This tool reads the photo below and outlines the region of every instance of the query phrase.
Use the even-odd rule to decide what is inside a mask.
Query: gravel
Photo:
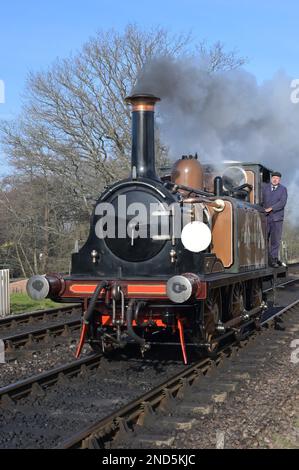
[[[165,363],[156,360],[152,361],[134,359],[111,362],[103,358],[100,366],[96,371],[86,372],[77,378],[59,384],[49,390],[31,394],[28,398],[23,399],[14,406],[2,407],[0,411],[0,448],[53,448],[77,431],[106,416],[121,406],[137,397],[182,369],[183,365],[174,363]]]
[[[299,393],[299,364],[291,363],[291,353],[290,344],[292,339],[299,338],[299,326],[297,333],[284,335],[285,340],[281,342],[282,332],[273,332],[272,338],[277,340],[277,349],[271,353],[271,365],[267,362],[247,380],[243,382],[239,390],[230,397],[225,403],[217,405],[212,416],[204,417],[197,423],[190,434],[178,433],[174,442],[174,447],[191,448],[215,448],[217,444],[216,436],[220,435],[224,442],[224,448],[266,448],[299,447],[299,407],[298,403]],[[259,347],[266,351],[267,345]]]
[[[285,320],[286,331],[270,329],[257,337],[250,347],[246,347],[240,355],[232,361],[228,359],[225,365],[217,370],[214,377],[205,379],[207,384],[202,388],[210,388],[209,393],[205,392],[205,396],[198,390],[190,389],[189,403],[193,409],[197,405],[203,405],[210,409],[209,414],[197,414],[191,413],[187,415],[184,406],[187,401],[178,402],[173,410],[167,416],[162,415],[156,418],[160,424],[159,430],[154,426],[140,430],[135,438],[128,442],[127,447],[191,449],[202,449],[225,448],[237,449],[258,448],[299,448],[299,363],[291,362],[291,354],[295,352],[291,347],[291,342],[295,339],[299,340],[299,311]],[[225,383],[238,382],[238,387],[220,403],[215,402],[211,397],[217,387],[219,396],[225,389]],[[169,423],[169,416],[177,422],[184,421],[184,430],[177,430],[175,423],[172,428],[163,425],[163,419]],[[153,436],[160,434],[160,438],[149,445],[143,434]],[[236,374],[241,373],[243,378],[236,382]],[[121,441],[116,446],[122,445]],[[297,356],[299,361],[299,352]]]
[[[0,387],[3,387],[9,384],[26,378],[75,360],[75,353],[78,339],[78,335],[68,338],[60,337],[56,339],[51,339],[49,343],[41,343],[34,346],[20,349],[6,354],[8,362],[0,365]],[[91,350],[88,345],[84,347],[82,357]]]

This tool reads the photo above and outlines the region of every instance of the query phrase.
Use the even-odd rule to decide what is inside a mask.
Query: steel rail
[[[57,316],[60,314],[74,314],[78,309],[78,312],[83,310],[80,304],[73,304],[63,307],[54,308],[43,310],[39,310],[16,315],[10,315],[6,317],[0,319],[0,329],[17,327],[17,326],[30,323],[30,322],[38,320],[43,320],[47,319],[52,316],[53,317]]]
[[[299,278],[295,278],[279,284],[277,284],[267,289],[263,290],[263,293],[269,292],[274,290],[276,289],[283,288],[291,284],[295,284],[299,282]]]
[[[33,328],[25,332],[18,333],[6,335],[1,337],[1,340],[4,341],[7,350],[18,348],[25,346],[29,343],[34,342],[44,341],[48,337],[54,337],[60,336],[66,333],[79,330],[81,325],[81,319],[74,319],[72,320],[66,320],[45,326],[42,326],[38,328]]]
[[[202,360],[194,365],[189,367],[172,378],[166,381],[140,397],[134,400],[120,409],[101,420],[87,427],[61,444],[56,448],[63,449],[89,448],[94,438],[105,440],[105,436],[113,436],[119,431],[122,424],[126,427],[130,427],[136,424],[141,414],[145,412],[145,408],[154,410],[160,406],[167,397],[175,398],[179,395],[180,391],[196,382],[198,378],[206,375],[211,368],[215,367],[215,363],[220,364],[223,356],[223,351],[218,353],[217,360],[212,360],[208,358]]]
[[[76,376],[83,370],[92,370],[96,368],[100,365],[102,354],[97,353],[79,360],[76,360],[45,372],[36,375],[1,388],[0,389],[0,406],[8,402],[12,402],[17,401],[29,395],[33,391],[46,389],[55,384],[64,377],[71,378]]]

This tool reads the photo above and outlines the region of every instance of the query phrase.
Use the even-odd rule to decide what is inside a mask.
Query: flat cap
[[[281,177],[282,176],[280,172],[276,171],[274,172],[272,172],[271,176],[276,176]]]

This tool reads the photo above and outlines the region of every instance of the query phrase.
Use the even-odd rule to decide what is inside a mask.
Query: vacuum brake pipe
[[[130,337],[136,342],[142,346],[140,347],[144,347],[146,341],[135,333],[132,326],[133,316],[133,309],[135,301],[134,299],[131,299],[129,302],[126,314],[127,320],[127,332]]]
[[[86,311],[83,316],[83,323],[81,332],[80,339],[76,353],[76,358],[79,358],[80,355],[84,344],[89,324],[93,318],[95,305],[99,295],[101,291],[107,287],[109,282],[105,281],[101,281],[97,286],[91,298],[90,302]]]

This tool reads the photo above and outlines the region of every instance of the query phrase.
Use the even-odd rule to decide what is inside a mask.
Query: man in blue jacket
[[[269,245],[270,265],[274,267],[278,267],[282,264],[278,259],[278,254],[281,240],[284,215],[284,208],[287,202],[287,198],[288,196],[286,187],[280,184],[281,176],[281,172],[273,172],[271,178],[271,183],[266,184],[263,188],[263,206],[267,215],[267,225]]]

